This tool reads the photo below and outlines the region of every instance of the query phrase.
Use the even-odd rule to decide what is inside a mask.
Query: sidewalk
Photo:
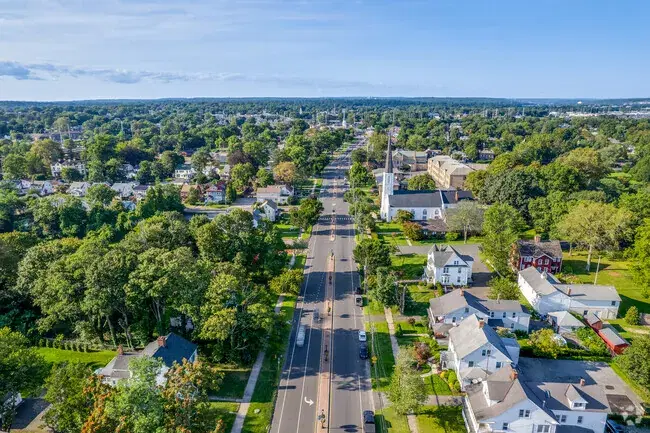
[[[260,372],[262,367],[265,355],[265,349],[259,352],[250,374],[236,417],[231,430],[231,433],[241,433],[245,419],[249,409],[251,400],[253,395]],[[274,310],[276,315],[280,312],[282,304],[284,300],[284,296],[280,294]]]
[[[390,308],[384,308],[386,323],[387,321],[393,356],[396,360],[399,352],[399,348],[397,340],[395,334],[395,329],[392,312]],[[412,414],[408,414],[407,417],[410,433],[419,433],[417,423],[417,419],[416,415]]]

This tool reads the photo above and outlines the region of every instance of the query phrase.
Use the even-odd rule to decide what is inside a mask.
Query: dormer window
[[[584,409],[586,405],[582,402],[574,402],[572,406],[572,408],[577,409]]]

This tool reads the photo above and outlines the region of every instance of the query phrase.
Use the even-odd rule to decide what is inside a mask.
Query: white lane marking
[[[310,399],[308,401],[307,397],[304,397],[304,402],[306,403],[310,406],[312,406],[314,403],[314,401]]]

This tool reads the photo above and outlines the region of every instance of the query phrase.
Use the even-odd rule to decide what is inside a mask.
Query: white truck
[[[303,347],[305,340],[305,326],[301,325],[298,330],[298,332],[296,338],[296,345],[299,347]]]

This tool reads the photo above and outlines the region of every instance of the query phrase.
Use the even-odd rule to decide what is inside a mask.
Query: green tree
[[[586,178],[589,185],[593,185],[610,171],[602,159],[601,154],[592,148],[581,147],[573,150],[566,154],[565,154],[558,158],[558,162],[569,167],[573,168],[579,173]]]
[[[226,187],[225,196],[225,203],[227,204],[231,204],[235,202],[237,198],[237,191],[233,183],[228,183]]]
[[[43,165],[49,170],[51,164],[62,158],[63,154],[62,149],[60,143],[54,141],[50,139],[46,139],[42,140],[37,140],[33,143],[31,147],[30,152],[37,156],[42,162]]]
[[[192,155],[191,160],[192,166],[197,173],[202,173],[207,166],[211,161],[210,153],[208,148],[203,147],[199,149]]]
[[[68,167],[64,167],[61,171],[61,179],[66,182],[69,183],[79,181],[83,180],[83,176],[77,169]]]
[[[403,223],[408,222],[412,220],[414,216],[410,211],[399,209],[394,219],[395,221],[399,223]]]
[[[638,308],[635,306],[631,306],[626,312],[625,316],[625,320],[627,324],[634,325],[639,325],[640,323],[640,316]]]
[[[136,210],[136,214],[144,219],[154,215],[159,212],[173,211],[182,212],[184,207],[181,201],[178,187],[171,184],[161,184],[148,189],[144,199],[138,203]]]
[[[410,350],[401,350],[398,354],[395,362],[395,366],[388,392],[388,397],[396,411],[402,415],[416,412],[427,399],[427,394],[424,382],[415,368],[416,361]]]
[[[80,433],[83,425],[90,414],[91,402],[88,395],[84,394],[84,388],[92,372],[88,366],[77,362],[69,362],[54,366],[45,383],[46,392],[45,399],[51,405],[43,418],[46,425],[54,432],[61,432]]]
[[[195,205],[199,203],[201,200],[201,193],[198,187],[191,187],[187,197],[186,202],[191,205]]]
[[[15,180],[25,178],[27,173],[26,161],[24,156],[12,153],[4,157],[2,164],[2,168],[3,178],[7,180]]]
[[[274,182],[273,176],[271,172],[262,167],[260,167],[257,172],[255,178],[256,176],[256,183],[258,187],[266,187],[270,185]]]
[[[436,186],[435,182],[431,175],[427,173],[416,175],[408,179],[407,184],[409,190],[435,190]]]
[[[481,196],[487,203],[494,203],[509,204],[523,214],[527,214],[528,208],[528,201],[543,194],[538,185],[538,182],[534,174],[526,170],[520,169],[513,169],[497,175],[491,175],[486,178],[485,184]]]
[[[387,268],[377,268],[377,269],[372,282],[369,286],[369,296],[383,306],[388,307],[394,306],[398,304],[397,293],[397,277]]]
[[[588,250],[586,268],[589,272],[593,251],[599,252],[612,250],[618,248],[618,242],[626,237],[628,226],[631,216],[628,211],[619,209],[610,204],[587,201],[581,201],[567,212],[558,223],[557,227],[560,234],[569,241],[584,247]]]
[[[505,275],[510,272],[509,261],[510,251],[513,243],[518,239],[518,234],[525,228],[525,222],[517,210],[513,207],[507,204],[496,204],[489,207],[484,213],[483,228],[483,252],[486,258],[494,269],[501,275]]]
[[[349,171],[349,176],[350,182],[353,187],[358,187],[365,186],[371,184],[374,180],[372,175],[366,167],[360,163],[353,163]]]
[[[634,281],[641,287],[641,293],[646,299],[650,293],[650,219],[646,219],[643,224],[638,227],[636,231],[633,253],[634,259],[631,268]]]
[[[297,170],[296,165],[292,162],[281,162],[275,166],[273,170],[273,177],[276,181],[284,184],[291,185],[296,181],[297,177]]]
[[[412,222],[406,222],[402,224],[402,230],[405,236],[409,239],[413,241],[418,241],[424,239],[424,233],[422,228],[419,224]]]
[[[648,355],[650,352],[650,336],[646,334],[640,334],[634,337],[634,343],[627,348],[621,355],[615,358],[615,362],[624,370],[631,380],[646,389],[650,389],[650,358]]]
[[[320,215],[324,209],[321,201],[315,198],[307,198],[303,199],[298,209],[293,209],[290,213],[290,218],[291,224],[306,230],[317,222]]]
[[[8,327],[0,328],[0,393],[6,401],[0,407],[0,428],[8,433],[14,420],[17,403],[16,398],[19,393],[27,394],[36,393],[41,386],[47,373],[47,367],[45,361],[34,349],[30,348],[28,340],[20,333],[11,331]]]
[[[560,351],[560,346],[558,342],[555,338],[554,330],[546,328],[530,333],[530,341],[533,348],[533,352],[536,356],[556,359]]]
[[[108,186],[104,184],[96,184],[91,186],[88,190],[86,195],[86,199],[91,206],[97,205],[104,206],[108,206],[116,195],[117,193]]]
[[[11,189],[0,189],[0,233],[13,231],[16,220],[18,216],[18,212],[23,205],[22,202],[15,191]]]
[[[501,277],[494,277],[489,281],[488,285],[490,288],[488,295],[489,299],[514,300],[518,300],[520,296],[519,288],[516,283],[511,280],[507,278]]]
[[[454,208],[447,210],[447,225],[450,230],[455,231],[462,232],[464,243],[468,242],[467,241],[468,234],[480,232],[482,227],[483,219],[483,209],[474,201],[462,201]]]
[[[253,177],[254,173],[254,169],[251,163],[247,163],[243,164],[237,164],[232,167],[230,175],[231,183],[240,191],[246,188],[250,183]]]
[[[296,269],[294,270],[286,270],[272,279],[269,284],[270,289],[275,293],[280,294],[286,293],[291,294],[299,294],[303,280],[303,269]]]
[[[363,238],[355,247],[353,251],[353,256],[355,261],[364,268],[368,275],[374,274],[379,267],[391,267],[391,249],[389,245],[378,239],[373,239]]]

